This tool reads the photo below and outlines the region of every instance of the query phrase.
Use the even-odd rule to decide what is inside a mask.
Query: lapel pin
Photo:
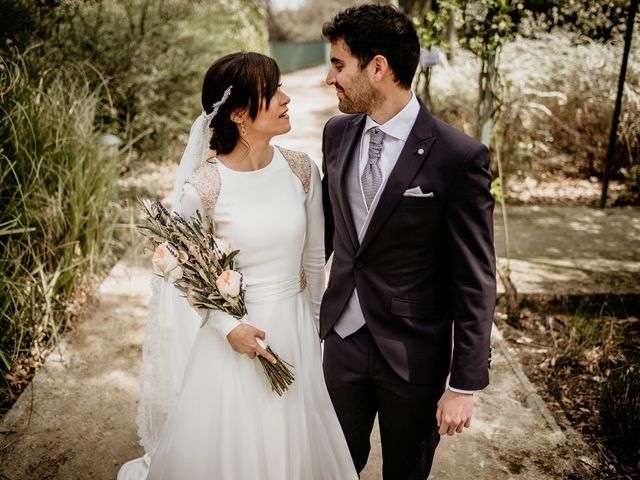
[[[420,155],[424,154],[424,149],[420,148],[417,153]]]

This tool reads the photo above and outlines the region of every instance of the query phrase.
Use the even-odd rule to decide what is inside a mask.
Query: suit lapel
[[[341,212],[354,248],[354,251],[358,249],[358,239],[348,198],[347,199],[345,184],[347,168],[350,162],[353,161],[353,154],[357,143],[360,139],[366,116],[360,115],[348,122],[345,128],[338,153],[338,158],[336,168],[338,173],[339,187],[337,192],[336,192]]]
[[[424,163],[435,140],[434,131],[434,120],[421,101],[421,107],[411,132],[380,196],[377,207],[373,213],[368,227],[356,256],[364,250],[378,232],[401,199],[408,186]]]

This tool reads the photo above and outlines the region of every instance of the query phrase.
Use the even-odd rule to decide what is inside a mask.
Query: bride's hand
[[[276,363],[276,358],[259,345],[255,337],[265,340],[265,333],[249,324],[243,323],[234,328],[226,337],[234,351],[241,354],[246,354],[252,359],[256,357],[256,354],[263,357],[271,363]]]

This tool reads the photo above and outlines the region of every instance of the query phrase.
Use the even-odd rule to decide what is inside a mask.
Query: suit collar
[[[415,95],[411,92],[411,97],[405,106],[394,116],[382,124],[380,124],[367,115],[364,128],[365,132],[374,127],[379,127],[386,135],[405,142],[410,134],[420,109],[420,104]]]
[[[355,147],[360,140],[364,126],[366,115],[362,114],[357,114],[346,124],[338,152],[337,169],[340,189],[338,189],[337,196],[341,212],[349,234],[355,252],[358,247],[358,237],[355,228],[352,214],[345,188],[345,179],[348,165],[352,160]]]
[[[393,169],[381,194],[376,208],[372,215],[370,222],[356,256],[364,250],[382,227],[401,199],[405,191],[427,158],[435,139],[435,120],[420,100],[420,109],[410,134],[394,168]]]

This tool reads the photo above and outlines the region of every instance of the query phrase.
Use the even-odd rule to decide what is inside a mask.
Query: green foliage
[[[34,45],[49,41],[56,33],[59,26],[67,22],[71,11],[70,4],[61,0],[0,0],[0,41],[0,55],[5,56],[13,51],[23,52],[28,48]]]
[[[195,2],[179,0],[98,0],[47,7],[45,19],[40,22],[44,12],[33,13],[27,8],[22,9],[34,23],[36,32],[46,32],[48,38],[37,47],[40,59],[31,54],[29,68],[37,72],[81,63],[87,65],[85,75],[94,87],[105,84],[109,93],[103,97],[97,115],[104,128],[124,139],[129,147],[128,162],[142,155],[159,159],[175,156],[180,134],[185,131],[201,107],[198,102],[202,78],[208,66],[219,56],[237,50],[266,51],[266,27],[259,12],[248,0]],[[19,26],[11,37],[24,38]],[[31,45],[39,38],[34,36]]]
[[[558,27],[577,33],[587,38],[602,41],[610,40],[624,31],[627,14],[631,0],[604,0],[600,1],[588,0],[524,0],[523,7],[519,13],[533,24],[534,29],[531,33],[535,35],[535,30],[550,31]]]
[[[1,409],[17,394],[70,319],[74,317],[93,292],[93,281],[113,261],[116,222],[127,217],[116,203],[116,181],[128,168],[137,169],[133,161],[142,157],[156,161],[177,157],[191,121],[202,109],[199,100],[202,77],[208,66],[219,56],[237,50],[266,51],[266,26],[259,11],[250,0],[214,0],[203,2],[171,0],[0,0],[0,169],[2,210],[0,214],[0,379]],[[97,143],[103,133],[112,133],[124,140],[124,147],[111,153]]]
[[[455,9],[465,12],[463,19],[458,25],[461,33],[461,41],[468,42],[471,50],[484,43],[498,45],[503,37],[508,39],[514,31],[513,27],[519,28],[519,33],[533,37],[542,32],[550,32],[559,27],[594,40],[607,41],[625,31],[625,21],[631,0],[440,0],[400,0],[400,7],[411,16],[421,19],[433,12],[437,15],[453,3]]]
[[[433,5],[431,0],[399,0],[398,3],[399,8],[409,16],[414,18],[417,17],[422,17],[426,12],[432,8],[437,8],[439,2],[435,2],[435,5]]]
[[[491,194],[497,202],[502,203],[507,199],[504,193],[502,178],[500,175],[492,180],[490,190]]]
[[[51,71],[37,79],[31,78],[23,63],[0,63],[0,197],[3,206],[0,215],[0,283],[0,353],[3,361],[0,365],[0,390],[4,393],[17,392],[24,373],[18,367],[10,383],[5,376],[25,354],[36,356],[54,341],[65,320],[72,316],[78,307],[75,303],[86,291],[87,282],[109,261],[112,234],[117,217],[114,182],[119,170],[119,157],[104,151],[98,144],[98,134],[94,128],[94,120],[101,93],[72,71]]]
[[[481,58],[486,58],[496,53],[500,46],[512,39],[514,35],[521,16],[518,12],[523,9],[523,0],[436,0],[428,2],[429,8],[417,4],[426,2],[414,2],[409,11],[420,13],[413,18],[417,27],[421,44],[425,48],[439,47],[446,51],[449,46],[444,34],[451,20],[454,20],[460,44]]]
[[[630,465],[640,460],[640,374],[633,367],[628,369],[621,369],[614,371],[602,386],[600,400],[600,414],[605,435],[607,439],[607,444],[620,454],[625,462]]]
[[[487,127],[490,120],[494,122],[503,111],[504,84],[500,70],[500,48],[514,39],[519,30],[532,38],[560,26],[580,33],[583,44],[589,38],[602,40],[611,38],[623,30],[630,0],[611,0],[600,2],[589,0],[435,0],[431,1],[412,2],[412,11],[422,11],[421,15],[416,21],[423,47],[428,48],[439,46],[447,51],[449,47],[443,34],[449,12],[455,12],[457,33],[462,46],[476,55],[481,61],[479,81],[479,96],[476,103],[476,126],[473,132],[479,138],[482,123]],[[424,5],[430,5],[429,9],[424,13]]]
[[[451,47],[446,38],[446,33],[451,21],[458,17],[461,12],[459,0],[442,0],[424,14],[414,17],[414,21],[420,42],[422,48],[430,49],[437,47],[446,52]]]
[[[516,13],[523,8],[522,0],[442,0],[427,3],[431,6],[423,15],[415,20],[422,47],[430,49],[437,46],[445,50],[450,49],[444,34],[453,19],[456,28],[459,43],[482,61],[478,83],[479,96],[476,104],[474,136],[489,144],[491,126],[499,114],[500,97],[502,90],[498,66],[500,48],[514,37],[521,17]],[[431,104],[429,91],[430,73],[428,71],[424,96],[426,101]]]
[[[466,48],[481,58],[487,58],[497,52],[499,48],[514,37],[517,26],[513,16],[522,6],[522,1],[504,0],[460,0],[461,21],[459,32],[460,43]]]
[[[238,50],[265,50],[264,38],[255,24],[258,18],[252,10],[243,6],[227,7],[220,1],[199,4],[180,1],[153,0],[100,3],[88,8],[78,9],[60,39],[63,43],[59,51],[67,58],[91,63],[106,81],[111,95],[111,103],[102,120],[115,132],[119,132],[136,151],[162,157],[173,155],[171,147],[179,144],[178,135],[187,129],[194,116],[201,108],[198,101],[202,78],[209,64],[223,54]]]

